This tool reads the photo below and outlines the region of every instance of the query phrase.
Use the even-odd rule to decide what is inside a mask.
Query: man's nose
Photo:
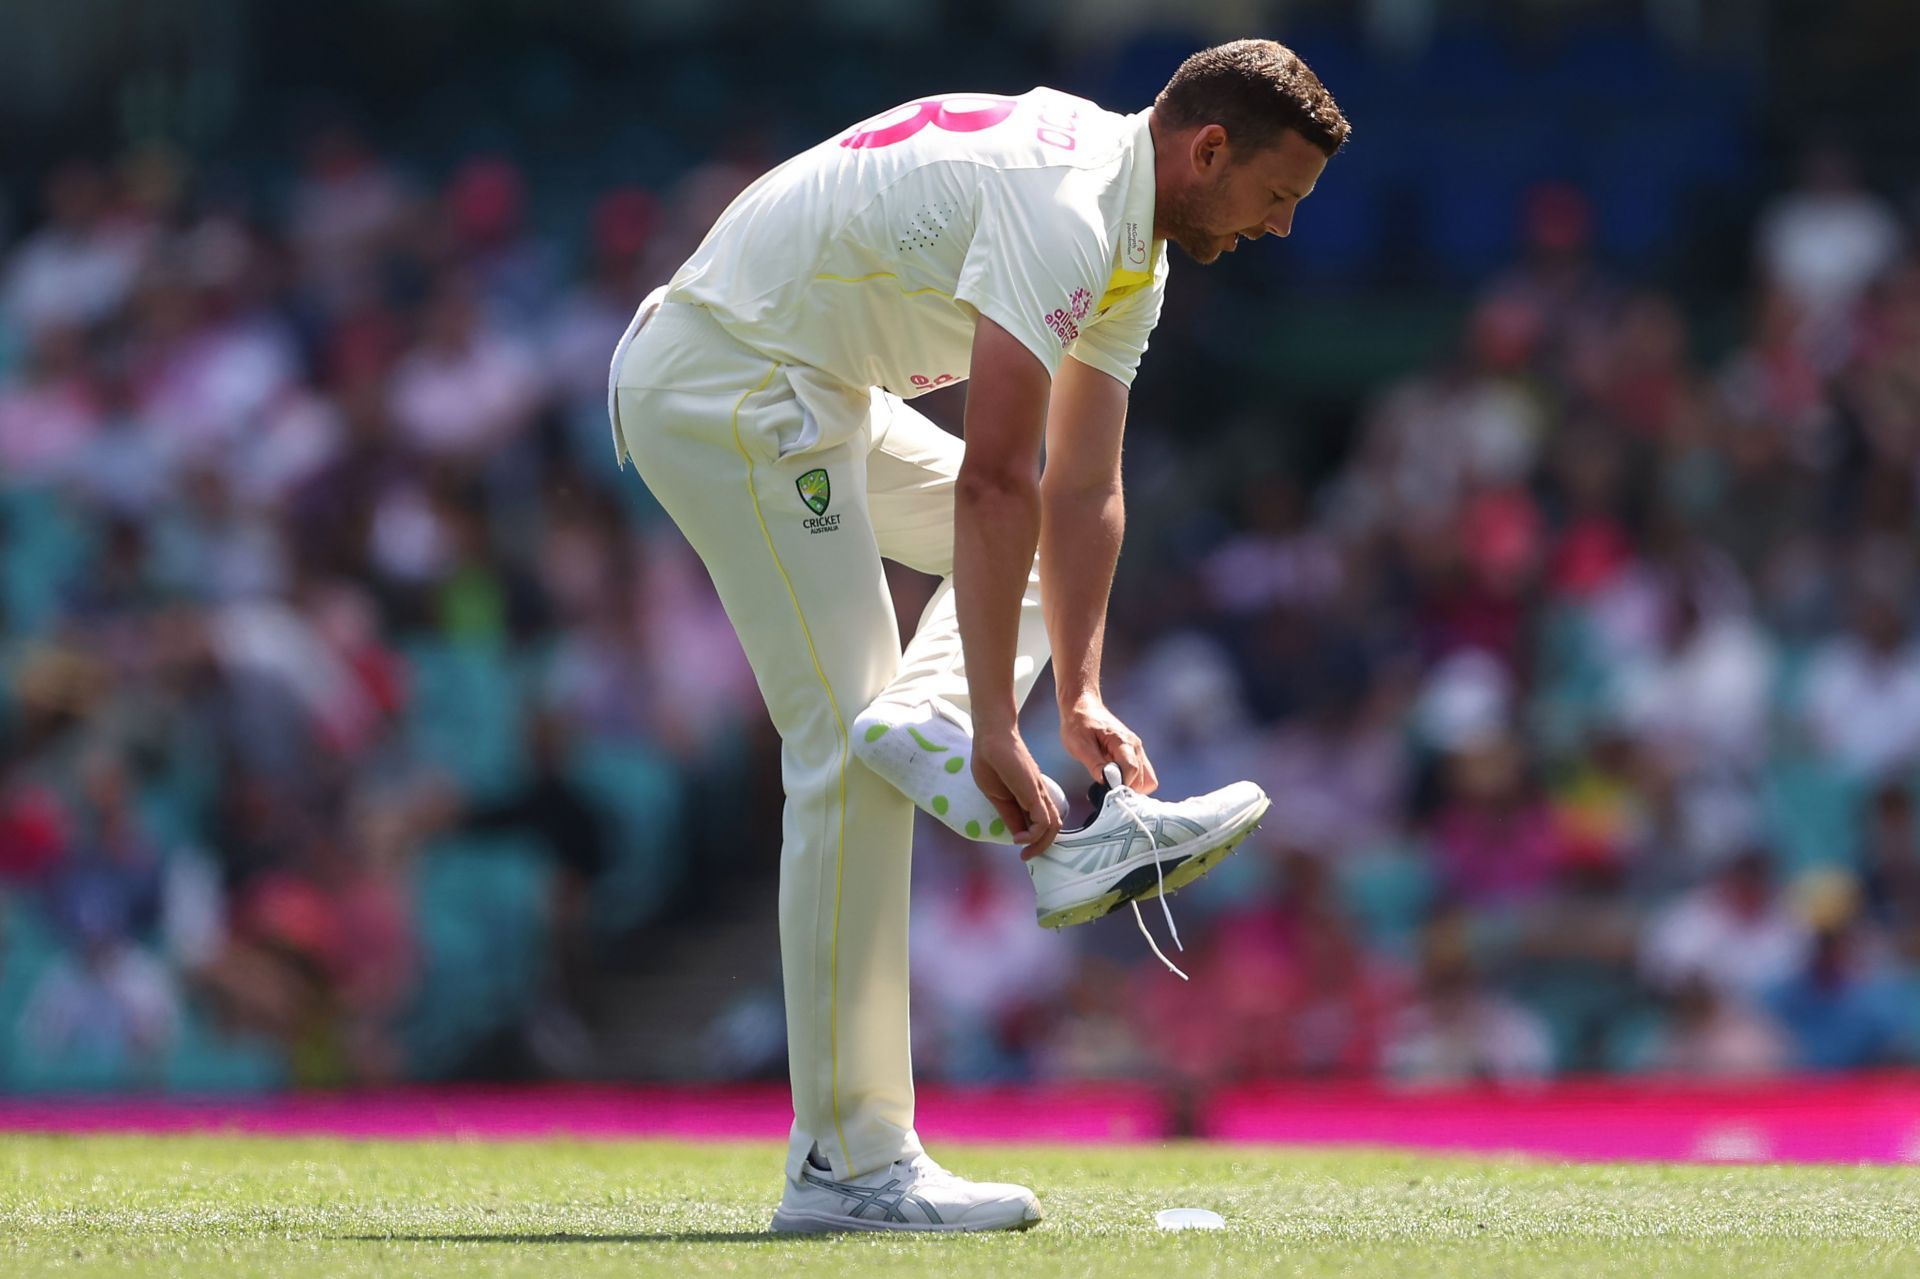
[[[1267,220],[1265,224],[1265,229],[1268,233],[1280,238],[1286,238],[1290,232],[1293,212],[1289,209]]]

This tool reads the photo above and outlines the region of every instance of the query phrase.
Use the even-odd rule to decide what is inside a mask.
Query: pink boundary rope
[[[1408,1092],[1367,1084],[1266,1084],[1216,1091],[1191,1109],[1193,1135],[1220,1141],[1516,1154],[1565,1159],[1718,1162],[1920,1163],[1920,1074],[1721,1085],[1687,1082],[1570,1082],[1530,1091],[1477,1088]],[[442,1086],[236,1099],[161,1096],[0,1099],[0,1133],[235,1133],[363,1139],[587,1139],[778,1140],[792,1119],[785,1092],[777,1085],[709,1088],[570,1086]],[[1112,1143],[1162,1140],[1175,1134],[1174,1108],[1160,1092],[1141,1086],[1087,1084],[974,1090],[927,1087],[919,1090],[919,1129],[929,1141]]]

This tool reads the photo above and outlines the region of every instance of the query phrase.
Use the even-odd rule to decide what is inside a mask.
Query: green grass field
[[[938,1152],[964,1174],[1022,1181],[1038,1189],[1049,1220],[1026,1234],[960,1237],[843,1236],[793,1240],[763,1234],[779,1185],[775,1146],[551,1143],[360,1143],[233,1137],[0,1137],[0,1271],[25,1275],[388,1275],[409,1273],[571,1276],[807,1275],[843,1279],[885,1274],[1052,1276],[1525,1276],[1913,1276],[1920,1271],[1920,1171],[1881,1168],[1578,1166],[1363,1153],[1306,1153],[1185,1145],[1151,1148],[951,1147]],[[1169,1205],[1210,1206],[1228,1219],[1225,1232],[1168,1234],[1152,1227],[1151,1212]]]

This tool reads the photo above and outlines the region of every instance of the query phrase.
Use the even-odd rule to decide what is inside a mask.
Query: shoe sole
[[[1002,1225],[979,1225],[936,1223],[908,1223],[854,1218],[843,1215],[777,1210],[772,1219],[771,1228],[774,1233],[811,1234],[863,1232],[977,1233],[1001,1230],[1023,1231],[1039,1225],[1044,1218],[1039,1214]]]
[[[1160,861],[1158,872],[1152,859],[1127,871],[1111,889],[1095,898],[1038,915],[1039,926],[1057,930],[1098,919],[1130,901],[1143,901],[1171,893],[1205,875],[1257,829],[1271,802],[1265,796],[1239,813],[1226,827],[1229,833],[1217,844],[1198,854],[1182,853]]]

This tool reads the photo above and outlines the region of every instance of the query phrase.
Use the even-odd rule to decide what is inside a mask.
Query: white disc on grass
[[[1224,1219],[1218,1214],[1209,1210],[1196,1208],[1174,1208],[1158,1211],[1155,1216],[1156,1225],[1165,1230],[1197,1229],[1215,1230],[1224,1228]]]

